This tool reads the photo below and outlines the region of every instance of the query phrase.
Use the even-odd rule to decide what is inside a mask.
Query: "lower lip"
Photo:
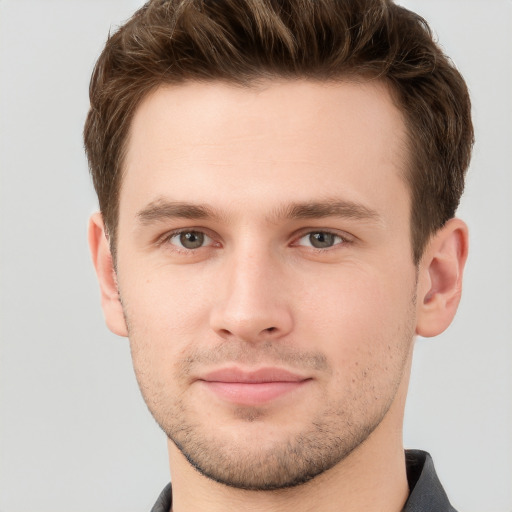
[[[292,392],[303,386],[308,380],[303,381],[283,382],[242,383],[235,382],[202,381],[206,387],[218,396],[223,399],[239,405],[253,406],[262,405]]]

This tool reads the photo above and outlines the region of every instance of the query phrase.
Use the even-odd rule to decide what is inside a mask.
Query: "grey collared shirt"
[[[402,511],[403,512],[456,512],[449,502],[446,494],[436,474],[432,459],[428,453],[417,450],[407,450],[405,453],[407,475],[410,491],[409,497]],[[172,505],[172,493],[171,484],[168,484],[161,493],[150,512],[170,512]]]
[[[456,510],[452,507],[444,490],[437,476],[431,456],[427,452],[416,450],[406,450],[405,455],[408,481],[410,490],[409,497],[404,507],[402,512],[456,512]]]

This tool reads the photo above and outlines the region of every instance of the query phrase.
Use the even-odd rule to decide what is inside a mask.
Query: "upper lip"
[[[209,372],[201,376],[198,380],[210,382],[241,383],[251,383],[282,382],[301,382],[309,378],[281,368],[271,367],[261,368],[253,370],[246,370],[236,367],[228,367]]]

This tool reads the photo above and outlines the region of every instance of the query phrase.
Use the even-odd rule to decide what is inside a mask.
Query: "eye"
[[[197,249],[206,245],[210,245],[213,240],[204,233],[200,231],[194,231],[184,231],[176,233],[172,235],[168,239],[168,241],[179,248],[190,250]]]
[[[312,247],[316,249],[327,249],[340,244],[345,241],[341,236],[336,234],[324,231],[318,231],[314,232],[311,232],[303,236],[298,240],[297,245],[309,247]]]

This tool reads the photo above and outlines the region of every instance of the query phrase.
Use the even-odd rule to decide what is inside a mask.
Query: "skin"
[[[270,81],[247,89],[216,83],[162,87],[143,100],[133,120],[127,148],[120,199],[116,273],[100,214],[92,216],[89,238],[100,283],[105,318],[112,332],[129,337],[135,372],[148,408],[169,438],[169,455],[173,484],[173,510],[223,510],[243,507],[249,510],[401,510],[408,494],[402,444],[402,424],[414,335],[435,336],[449,325],[457,308],[467,250],[467,228],[461,220],[453,219],[431,239],[419,266],[413,264],[410,237],[410,195],[402,176],[407,167],[405,122],[384,84],[344,82],[330,85],[303,81]],[[272,399],[250,402],[220,394],[207,378],[211,372],[228,368],[247,373],[262,369],[285,370],[300,378],[300,384]]]

